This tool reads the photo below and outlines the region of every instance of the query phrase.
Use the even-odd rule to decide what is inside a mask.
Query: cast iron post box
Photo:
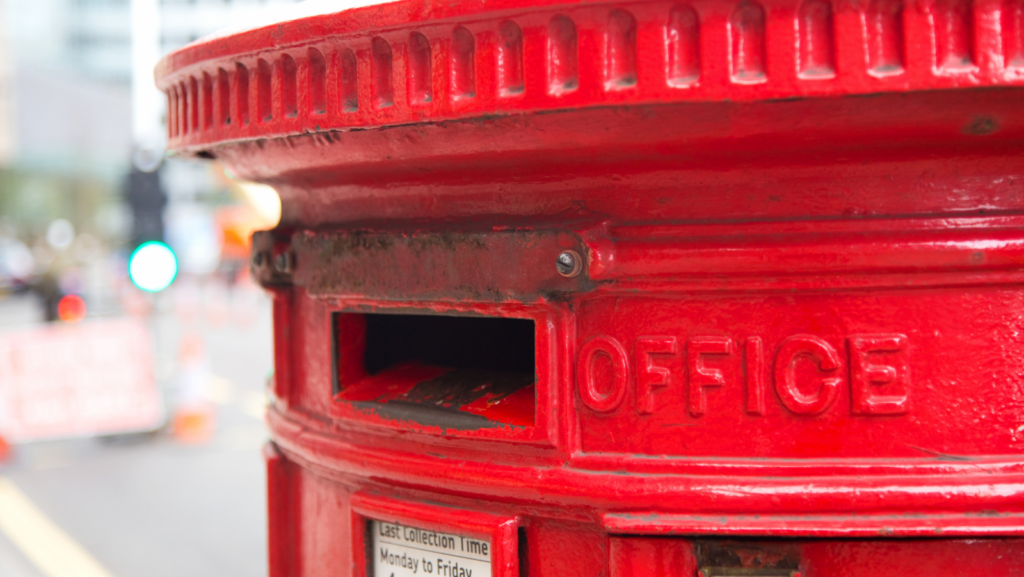
[[[282,224],[254,238],[252,272],[274,296],[275,354],[268,461],[272,577],[871,576],[1024,575],[1024,2],[1020,0],[683,0],[677,1],[405,0],[332,13],[330,1],[298,6],[290,19],[202,40],[166,57],[156,80],[168,96],[170,145],[177,153],[217,158],[243,178],[271,184],[283,198]]]

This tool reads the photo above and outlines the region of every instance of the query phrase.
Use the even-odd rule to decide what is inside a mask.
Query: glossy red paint
[[[243,177],[272,184],[283,195],[283,224],[254,238],[253,275],[274,294],[275,372],[267,454],[272,576],[371,575],[370,520],[490,542],[493,576],[602,575],[1018,575],[1024,573],[1024,80],[1020,2],[783,1],[601,2],[499,0],[455,3],[404,1],[332,14],[314,14],[198,42],[162,61],[156,82],[169,96],[170,143],[178,153],[217,157]],[[585,258],[579,275],[562,276],[555,261],[566,250]]]

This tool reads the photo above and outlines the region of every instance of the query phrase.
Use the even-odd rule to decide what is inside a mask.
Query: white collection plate
[[[490,542],[467,536],[424,529],[386,522],[371,520],[369,524],[371,552],[372,577],[491,577],[492,547]]]

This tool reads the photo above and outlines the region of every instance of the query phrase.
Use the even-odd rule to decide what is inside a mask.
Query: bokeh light
[[[154,241],[141,244],[132,254],[129,261],[129,276],[132,282],[139,288],[148,292],[158,292],[168,287],[176,278],[178,270],[178,261],[173,251],[165,243]]]
[[[57,307],[58,317],[63,321],[70,324],[74,324],[83,320],[86,315],[86,305],[83,299],[79,295],[69,294],[61,298]]]

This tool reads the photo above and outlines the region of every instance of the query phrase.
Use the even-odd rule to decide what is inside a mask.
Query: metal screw
[[[267,261],[265,253],[261,251],[257,251],[251,255],[251,264],[254,268],[259,269],[263,268]]]
[[[582,259],[578,253],[572,250],[566,250],[559,254],[556,263],[556,267],[559,274],[566,277],[573,277],[578,275],[582,269]]]
[[[276,271],[285,274],[292,272],[293,260],[291,254],[287,252],[284,252],[277,255],[274,260],[274,266]]]

